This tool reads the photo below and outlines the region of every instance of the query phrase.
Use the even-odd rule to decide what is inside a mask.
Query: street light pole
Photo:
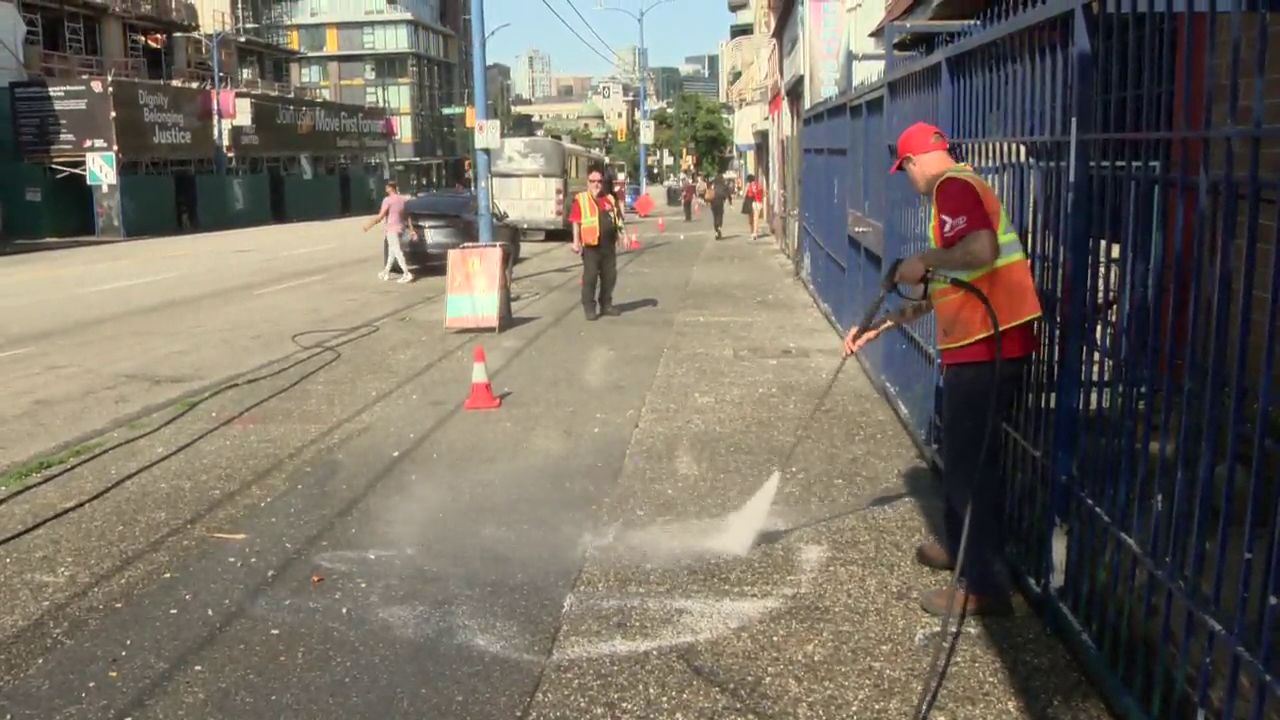
[[[207,35],[195,33],[174,33],[173,37],[185,37],[196,38],[210,47],[212,58],[213,86],[213,103],[212,114],[215,125],[214,131],[215,137],[215,169],[218,174],[225,174],[225,164],[226,159],[221,121],[220,72],[220,42],[227,34],[236,34],[259,26],[255,23],[249,23],[226,30],[212,32]]]
[[[649,12],[661,5],[675,0],[656,0],[636,13],[623,8],[600,7],[596,9],[621,12],[637,21],[639,31],[639,39],[637,64],[638,68],[640,117],[642,123],[648,120],[648,112],[646,87],[647,83],[647,53],[645,45],[645,36],[644,21]],[[639,145],[639,154],[640,194],[644,195],[647,191],[647,144],[641,141]]]
[[[486,33],[484,19],[484,0],[470,0],[473,85],[475,116],[477,125],[488,119],[487,107],[486,44],[489,37]],[[478,211],[477,215],[479,243],[493,243],[493,225],[489,150],[476,146],[475,152],[474,172]],[[504,27],[500,25],[494,32]]]
[[[213,78],[213,117],[215,124],[215,170],[220,175],[225,174],[225,149],[223,143],[223,137],[221,121],[220,72],[220,43],[223,33],[216,31],[211,34],[210,42],[211,46]]]

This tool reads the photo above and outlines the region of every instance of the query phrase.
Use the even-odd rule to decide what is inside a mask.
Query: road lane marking
[[[334,247],[337,245],[332,243],[326,245],[311,247],[285,252],[278,255],[281,257],[285,257],[303,254],[322,250]]]
[[[166,274],[108,284],[87,289],[83,292],[89,293],[122,288],[172,278],[177,276],[181,273],[170,273]]]
[[[3,358],[23,354],[31,351],[35,349],[34,347],[28,347],[4,352],[0,352],[0,358]]]
[[[326,276],[324,275],[317,275],[286,283],[256,291],[252,294],[258,295],[285,289],[322,279]]]

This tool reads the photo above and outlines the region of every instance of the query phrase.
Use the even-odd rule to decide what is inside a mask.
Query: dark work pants
[[[713,217],[713,229],[719,233],[723,225],[725,205],[723,201],[711,202],[711,209]]]
[[[683,207],[684,217],[685,221],[692,221],[692,200],[688,199],[683,200]]]
[[[945,545],[951,557],[957,558],[966,510],[972,502],[972,514],[961,572],[965,590],[977,596],[1000,594],[1007,590],[1002,583],[999,567],[1004,552],[1006,481],[1002,474],[1002,424],[1010,419],[1026,373],[1028,359],[1004,360],[997,379],[995,363],[988,362],[947,365],[943,375],[942,424],[942,452],[945,501]],[[997,404],[994,422],[989,422],[992,402]]]
[[[584,246],[582,252],[583,268],[582,303],[585,308],[596,309],[597,285],[599,285],[599,309],[606,309],[613,306],[613,293],[617,278],[617,244],[615,240],[603,241],[597,246]]]

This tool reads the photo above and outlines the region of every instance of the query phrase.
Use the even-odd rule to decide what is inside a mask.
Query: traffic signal
[[[618,142],[625,142],[627,139],[627,130],[626,125],[622,125],[618,127],[616,135]]]

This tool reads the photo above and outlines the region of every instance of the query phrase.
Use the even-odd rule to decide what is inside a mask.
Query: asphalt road
[[[361,234],[363,218],[285,225],[7,256],[0,261],[0,419],[0,468],[11,468],[71,439],[80,438],[123,416],[163,403],[299,349],[292,335],[297,332],[352,326],[403,308],[441,291],[442,279],[429,277],[409,287],[377,283],[381,257],[376,231]],[[534,244],[531,253],[552,249]]]

